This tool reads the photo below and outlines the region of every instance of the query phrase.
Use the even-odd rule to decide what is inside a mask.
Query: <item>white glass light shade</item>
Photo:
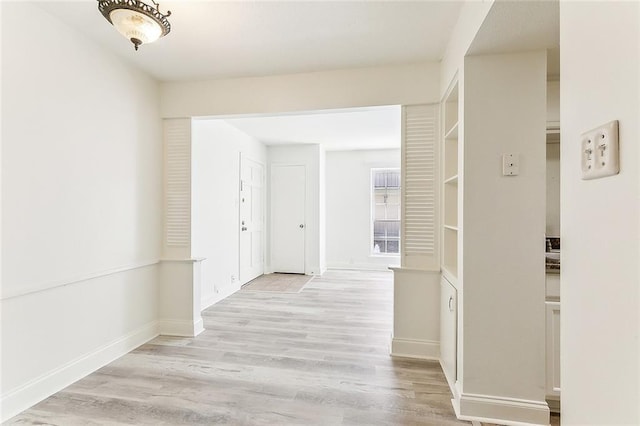
[[[136,39],[143,43],[149,43],[158,40],[162,34],[162,28],[155,20],[138,12],[127,9],[116,9],[110,12],[111,21],[117,31],[130,40]]]

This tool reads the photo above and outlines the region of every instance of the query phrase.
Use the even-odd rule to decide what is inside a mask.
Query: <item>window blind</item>
[[[438,105],[432,105],[403,106],[403,138],[402,143],[403,165],[403,255],[408,256],[415,256],[421,258],[404,266],[417,267],[437,267],[437,148],[438,126]]]
[[[167,246],[178,247],[190,247],[191,209],[191,137],[190,132],[191,124],[189,119],[172,119],[164,121],[165,157],[165,241]]]

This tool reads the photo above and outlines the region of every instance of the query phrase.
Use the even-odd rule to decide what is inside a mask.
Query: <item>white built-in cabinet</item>
[[[456,380],[457,344],[457,294],[456,289],[445,277],[441,277],[441,290],[440,317],[441,335],[440,345],[441,355],[441,364],[450,387],[453,388]]]
[[[442,276],[441,280],[440,333],[441,364],[449,385],[453,391],[457,378],[458,298],[460,292],[458,276],[458,251],[460,223],[459,216],[459,163],[458,159],[459,141],[458,133],[459,125],[458,83],[454,82],[445,97],[442,106],[443,135],[441,148],[442,162],[442,218],[442,251],[441,264]]]
[[[547,397],[560,397],[560,302],[550,301],[545,302],[546,308],[546,371],[547,375],[546,380],[546,391]]]
[[[426,359],[436,359],[440,358],[439,327],[440,246],[439,242],[441,215],[439,199],[440,195],[439,157],[441,104],[425,104],[421,105],[406,105],[402,107],[401,220],[401,266],[391,268],[394,272],[394,321],[391,348],[391,355]]]

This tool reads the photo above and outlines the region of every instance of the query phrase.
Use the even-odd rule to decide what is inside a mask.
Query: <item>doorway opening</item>
[[[400,259],[372,252],[373,225],[372,218],[376,208],[372,201],[371,170],[400,168],[401,106],[387,106],[299,112],[290,114],[199,117],[192,120],[192,257],[203,257],[201,276],[202,309],[236,291],[243,285],[261,275],[275,272],[320,275],[328,268],[345,269],[385,270]],[[385,243],[391,250],[400,231],[386,232]]]

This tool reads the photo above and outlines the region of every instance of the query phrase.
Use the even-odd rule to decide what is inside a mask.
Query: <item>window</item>
[[[372,169],[372,252],[375,254],[400,254],[400,211],[401,201],[400,186],[401,178],[399,169]]]

